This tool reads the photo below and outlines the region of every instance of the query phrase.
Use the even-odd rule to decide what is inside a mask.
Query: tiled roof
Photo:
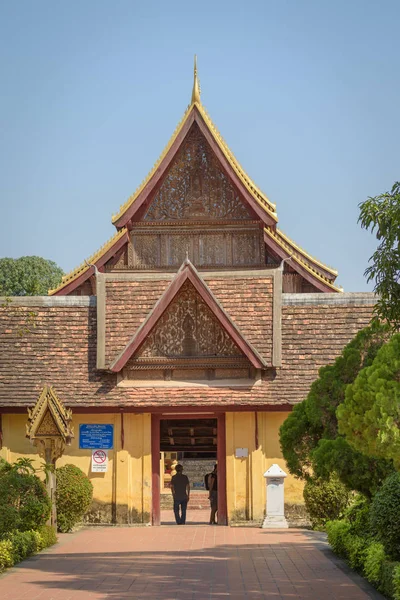
[[[324,303],[324,294],[314,294],[316,302],[310,303],[311,295],[307,294],[307,304],[291,304],[282,306],[282,369],[266,371],[262,385],[244,389],[226,388],[121,388],[117,386],[117,374],[97,371],[96,366],[96,307],[91,303],[39,304],[33,307],[30,301],[25,310],[19,302],[17,311],[11,306],[0,309],[0,406],[21,407],[33,405],[45,384],[54,385],[60,399],[66,405],[72,407],[86,407],[123,406],[147,409],[158,406],[188,405],[192,404],[216,406],[247,406],[254,409],[294,404],[304,399],[321,366],[332,362],[354,335],[370,321],[373,306],[350,298],[348,304]],[[249,339],[266,358],[271,350],[271,322],[269,314],[273,302],[266,297],[259,298],[260,288],[256,281],[254,290],[249,287],[249,280],[244,281],[208,279],[207,283],[219,301]],[[125,320],[127,309],[124,299],[119,296],[114,298],[114,324],[121,318],[119,332],[132,330]],[[19,331],[24,322],[24,310],[28,313],[35,311],[35,330],[21,337]],[[159,294],[163,285],[161,280],[153,298]],[[134,301],[128,308],[135,311]],[[148,293],[145,286],[142,297]]]

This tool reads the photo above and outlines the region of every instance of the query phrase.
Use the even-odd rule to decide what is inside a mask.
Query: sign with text
[[[103,450],[93,450],[92,455],[92,469],[91,467],[92,472],[107,472],[108,464],[108,460],[107,451]]]
[[[79,449],[102,449],[104,450],[113,449],[113,439],[114,427],[110,424],[81,424],[79,427]]]

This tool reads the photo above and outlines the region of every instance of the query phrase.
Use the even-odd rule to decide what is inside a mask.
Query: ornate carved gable
[[[54,461],[62,455],[65,445],[69,445],[74,435],[74,431],[71,424],[72,418],[72,411],[65,408],[63,404],[58,398],[53,388],[45,385],[34,407],[28,410],[28,422],[26,426],[26,436],[38,449],[40,455],[45,458],[46,462]]]
[[[149,335],[140,350],[134,358],[140,362],[141,359],[162,358],[224,358],[244,356],[242,352],[232,340],[203,300],[190,281],[186,281],[175,298]]]
[[[113,224],[120,230],[113,239],[87,261],[64,278],[62,283],[51,294],[90,294],[94,292],[87,281],[94,273],[94,264],[99,270],[112,271],[162,270],[175,272],[187,252],[193,264],[202,269],[228,269],[267,268],[289,259],[297,280],[286,278],[290,284],[283,289],[296,287],[296,292],[320,291],[324,292],[341,291],[333,284],[338,273],[311,256],[276,227],[278,220],[275,207],[244,171],[221,136],[198,97],[188,108],[170,140],[148,175],[113,218]]]
[[[171,166],[145,214],[144,221],[206,220],[218,220],[222,219],[237,220],[253,219],[254,217],[241,199],[237,190],[225,173],[211,148],[198,127],[197,123],[193,123],[192,127],[173,161]]]
[[[51,413],[49,409],[48,409],[43,418],[36,432],[36,437],[59,436],[60,434],[59,430],[54,418]]]
[[[60,437],[64,443],[69,444],[74,436],[73,429],[71,425],[72,413],[71,409],[66,409],[62,403],[58,398],[54,390],[51,386],[44,386],[44,387],[36,403],[33,408],[28,409],[28,422],[26,428],[26,436],[32,440],[38,437],[49,437],[53,436]]]
[[[220,305],[191,262],[187,258],[176,275],[153,309],[125,348],[110,366],[110,371],[119,372],[127,364],[158,364],[162,363],[199,360],[203,362],[243,360],[257,368],[263,368],[267,365],[254,347],[246,340]]]

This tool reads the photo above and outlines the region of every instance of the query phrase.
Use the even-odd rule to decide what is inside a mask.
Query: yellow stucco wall
[[[115,517],[118,522],[148,522],[150,517],[151,499],[151,416],[147,414],[136,415],[128,412],[124,416],[124,450],[121,446],[121,414],[109,414],[73,415],[73,424],[75,431],[75,437],[70,446],[66,447],[64,455],[57,461],[57,467],[72,463],[79,467],[90,479],[94,487],[92,510],[87,518],[92,522],[110,522]],[[80,423],[101,424],[114,424],[114,449],[108,451],[108,469],[106,473],[91,473],[91,459],[92,451],[79,449],[79,427]],[[25,427],[28,415],[18,415],[4,414],[2,418],[3,432],[3,447],[0,451],[0,456],[8,461],[13,462],[22,456],[34,459],[35,465],[38,469],[43,461],[38,455],[36,449],[25,436]],[[113,503],[117,514],[113,515]]]
[[[229,520],[246,519],[261,520],[265,513],[266,491],[266,485],[263,473],[274,463],[278,464],[289,475],[285,480],[285,503],[303,504],[302,490],[304,485],[289,474],[280,450],[279,439],[279,428],[289,413],[281,412],[259,412],[257,416],[258,424],[258,448],[256,448],[256,413],[226,413],[227,472],[227,492],[228,514]],[[235,452],[237,448],[248,448],[248,458],[235,458]]]
[[[151,501],[151,414],[124,413],[124,448],[121,447],[121,414],[73,414],[75,437],[63,456],[57,462],[57,467],[72,462],[87,474],[94,486],[93,506],[87,520],[94,522],[110,522],[116,519],[118,523],[145,522],[150,521]],[[274,462],[287,472],[286,464],[282,457],[279,444],[279,428],[289,413],[281,412],[259,412],[257,416],[258,424],[258,445],[256,449],[256,413],[252,412],[226,413],[227,475],[227,499],[229,520],[248,519],[262,520],[265,510],[266,486],[263,474]],[[91,450],[79,450],[79,427],[81,423],[114,424],[114,449],[108,452],[109,464],[107,473],[91,473]],[[38,469],[43,461],[38,457],[36,449],[25,437],[25,426],[28,416],[4,414],[3,419],[3,445],[0,456],[11,462],[23,456],[34,459]],[[288,474],[285,483],[285,503],[303,504],[302,483]],[[248,448],[248,458],[235,458],[236,448]]]

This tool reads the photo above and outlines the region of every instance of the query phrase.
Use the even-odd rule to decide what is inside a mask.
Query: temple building
[[[369,323],[375,298],[369,293],[345,293],[334,284],[338,273],[310,255],[279,229],[276,207],[242,169],[201,103],[196,64],[191,102],[161,156],[141,185],[113,217],[116,234],[93,256],[68,275],[45,297],[15,298],[0,310],[0,397],[1,457],[11,461],[25,455],[40,462],[37,450],[26,436],[27,412],[50,389],[53,405],[66,407],[74,428],[61,457],[57,456],[57,466],[74,462],[91,478],[94,486],[94,502],[87,519],[92,522],[160,523],[161,508],[168,505],[170,476],[177,461],[182,462],[191,480],[196,502],[206,505],[203,475],[218,461],[219,484],[218,519],[221,524],[242,520],[262,520],[267,499],[263,474],[274,462],[287,471],[279,446],[279,428],[295,404],[304,399],[321,366],[333,361],[358,330]],[[50,435],[57,430],[57,409],[36,410],[35,435]],[[288,509],[302,503],[302,484],[289,475],[285,483],[285,499]],[[101,469],[94,465],[97,450],[106,461]]]

